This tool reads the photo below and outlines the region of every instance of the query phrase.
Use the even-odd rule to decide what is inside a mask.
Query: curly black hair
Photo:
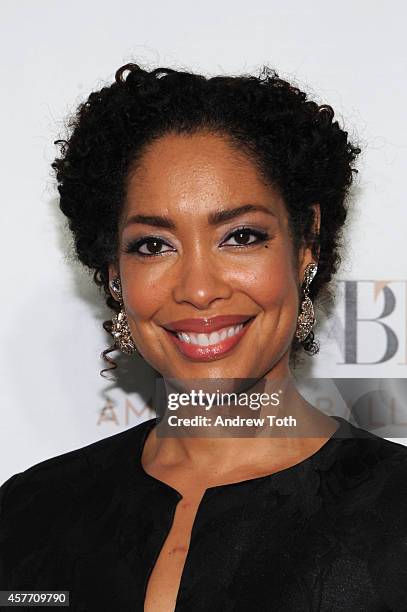
[[[81,103],[67,122],[68,137],[54,141],[60,148],[60,155],[51,165],[56,175],[62,212],[67,216],[74,239],[76,254],[82,264],[92,270],[95,283],[104,290],[107,305],[116,313],[121,307],[112,297],[108,285],[108,265],[116,262],[119,244],[118,222],[126,192],[126,180],[148,144],[167,133],[192,134],[201,131],[209,131],[227,137],[234,146],[249,155],[265,179],[280,192],[287,208],[294,251],[304,244],[310,245],[318,263],[318,270],[310,288],[310,296],[313,301],[323,290],[329,295],[328,285],[340,262],[341,232],[347,215],[349,190],[356,172],[353,163],[361,149],[349,140],[348,135],[335,120],[333,108],[326,104],[319,105],[298,88],[280,78],[276,71],[264,65],[257,76],[249,75],[206,77],[200,74],[163,67],[147,70],[134,63],[128,63],[118,69],[112,84],[90,94],[87,100]],[[310,354],[316,353],[319,348],[312,331],[302,344],[294,337],[290,354],[295,356],[301,346]],[[314,234],[314,203],[320,203],[321,223],[319,235]],[[101,354],[115,369],[116,363],[106,354],[116,349],[114,344]],[[104,329],[111,333],[112,321],[104,321]]]

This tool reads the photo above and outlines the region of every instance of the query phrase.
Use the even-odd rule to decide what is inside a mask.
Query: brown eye
[[[148,257],[151,256],[160,255],[168,251],[162,251],[162,246],[167,244],[161,239],[157,237],[148,237],[143,239],[131,242],[126,245],[125,252],[128,253],[132,253],[134,252],[139,255]],[[145,250],[140,250],[143,248]]]
[[[253,244],[257,244],[264,241],[268,239],[269,237],[267,233],[262,231],[244,227],[236,230],[228,236],[228,242],[231,238],[235,240],[235,244],[230,244],[230,246],[249,246]],[[250,236],[254,236],[256,240],[250,240]]]
[[[161,248],[162,248],[163,242],[159,240],[155,239],[150,239],[146,241],[145,242],[142,246],[146,246],[146,247],[148,254],[157,254],[159,253]],[[140,252],[142,252],[141,249]]]
[[[240,230],[234,234],[235,238],[236,241],[240,244],[246,244],[250,242],[250,238],[251,232],[250,232],[246,230]]]

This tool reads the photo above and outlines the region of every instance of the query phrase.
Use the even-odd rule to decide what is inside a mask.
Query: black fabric
[[[407,611],[407,447],[382,439],[337,417],[339,428],[317,453],[296,465],[270,475],[207,489],[197,512],[177,600],[176,612],[218,612],[313,611],[346,612]],[[171,526],[180,493],[144,471],[140,459],[147,434],[156,423],[155,417],[123,432],[79,449],[45,461],[11,477],[0,489],[1,510],[0,531],[0,589],[70,590],[72,611],[142,612],[147,580]]]

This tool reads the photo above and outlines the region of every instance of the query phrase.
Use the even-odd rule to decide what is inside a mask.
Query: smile
[[[238,324],[240,325],[228,327],[223,329],[218,332],[213,332],[209,334],[202,333],[196,334],[189,332],[178,332],[177,337],[181,340],[188,343],[203,346],[213,345],[218,343],[227,338],[236,335],[243,328],[243,324]]]
[[[180,331],[170,331],[164,328],[166,332],[181,353],[185,356],[193,360],[202,361],[210,361],[222,357],[236,347],[245,334],[254,317],[247,321],[238,325],[225,327],[209,334],[203,333],[196,333]]]

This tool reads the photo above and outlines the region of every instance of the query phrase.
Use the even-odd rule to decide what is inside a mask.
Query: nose
[[[216,299],[228,299],[232,294],[232,288],[225,278],[226,271],[224,267],[221,267],[208,257],[202,257],[202,253],[197,255],[189,254],[185,261],[179,261],[180,266],[173,291],[173,298],[178,303],[186,302],[194,306],[199,309],[207,309]]]

